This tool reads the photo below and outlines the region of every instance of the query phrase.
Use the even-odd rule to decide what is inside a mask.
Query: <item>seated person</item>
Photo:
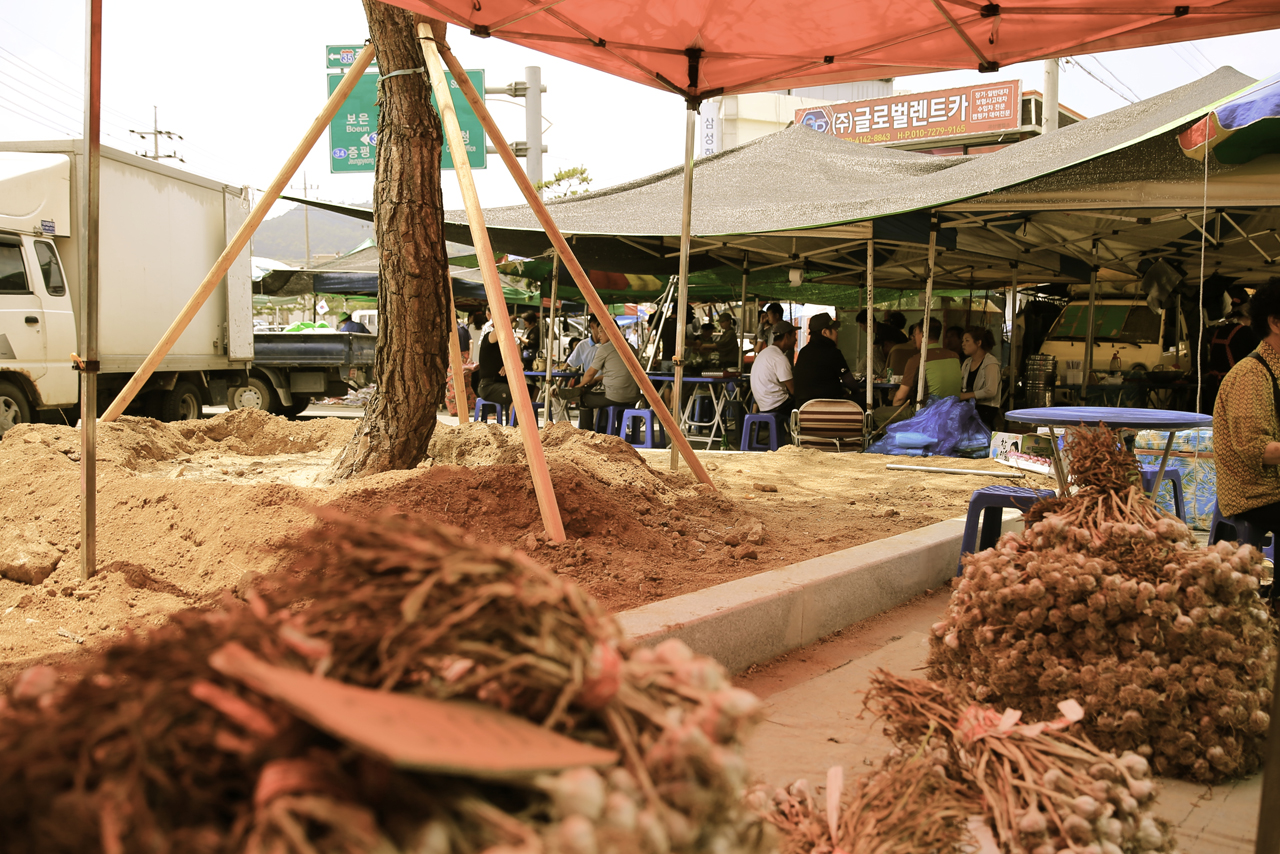
[[[567,361],[567,366],[570,371],[581,373],[586,371],[592,363],[598,345],[589,333],[586,338],[580,340],[570,351],[570,355]],[[578,384],[578,380],[574,379],[567,384],[573,386]],[[589,326],[597,321],[594,316],[589,321]]]
[[[918,324],[914,324],[912,328],[912,335],[909,341],[891,346],[886,357],[890,375],[895,377],[905,376],[907,363],[914,357],[919,357],[920,347],[915,341]]]
[[[726,311],[719,314],[718,321],[721,330],[715,342],[714,349],[718,356],[719,365],[723,368],[737,368],[741,351],[741,346],[738,335],[735,320],[732,314]]]
[[[810,342],[798,353],[793,369],[795,404],[797,408],[812,399],[850,399],[849,390],[855,385],[845,357],[836,344],[840,322],[832,319],[830,314],[824,312],[811,317],[809,321]]]
[[[631,407],[641,398],[641,391],[622,358],[611,341],[606,340],[599,321],[593,317],[589,324],[590,332],[597,345],[592,363],[583,376],[581,385],[575,389],[558,389],[558,396],[565,399],[579,400],[579,429],[594,430],[595,410],[611,406]]]
[[[477,375],[479,379],[477,391],[478,397],[489,402],[509,406],[513,399],[506,374],[496,330],[491,322],[486,324],[479,348]],[[491,311],[486,308],[485,315],[491,321]]]
[[[936,318],[929,318],[929,343],[925,350],[925,396],[934,395],[941,397],[960,395],[961,389],[960,364],[956,354],[942,347],[939,341],[943,330],[941,322]],[[920,370],[920,354],[916,353],[904,366],[902,382],[896,392],[892,404],[877,408],[873,414],[874,425],[879,427],[892,421],[902,420],[915,414],[914,404]],[[918,348],[922,340],[921,324],[914,324],[912,328],[912,342]]]
[[[994,337],[990,330],[975,326],[965,331],[961,345],[966,358],[961,367],[962,387],[960,399],[974,399],[977,413],[988,429],[994,429],[995,419],[999,412],[999,403],[1001,399],[1001,371],[999,361],[991,351],[994,347]]]
[[[755,335],[755,352],[759,353],[769,346],[773,336],[776,332],[775,326],[782,322],[784,312],[782,306],[778,303],[770,303],[765,310],[765,315]]]
[[[796,342],[796,330],[789,322],[780,320],[773,325],[773,342],[757,355],[750,374],[750,385],[759,412],[776,414],[779,428],[779,443],[787,436],[790,414],[795,408],[795,385],[790,354],[794,349]]]
[[[715,326],[710,323],[702,323],[698,334],[691,343],[696,352],[705,353],[715,352],[716,348],[714,339],[715,331]]]

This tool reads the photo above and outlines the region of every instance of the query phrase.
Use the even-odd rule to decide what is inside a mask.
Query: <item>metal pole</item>
[[[1266,747],[1267,756],[1264,761],[1262,787],[1255,847],[1255,854],[1276,854],[1280,849],[1280,727],[1277,723],[1280,718],[1280,692],[1273,689],[1273,702],[1270,714],[1270,724]],[[1280,658],[1277,658],[1275,685],[1280,685]]]
[[[745,356],[742,346],[741,334],[747,327],[747,312],[746,299],[749,276],[749,257],[744,253],[741,299],[742,326],[734,331],[737,342],[737,368],[740,376],[744,369],[744,360]]]
[[[674,362],[674,381],[672,395],[672,412],[681,430],[681,406],[685,337],[685,319],[688,309],[688,273],[691,244],[691,215],[693,184],[693,161],[694,157],[697,113],[695,109],[686,109],[686,144],[684,168],[678,295],[678,302],[676,318],[678,330]],[[672,472],[678,469],[679,454],[674,442],[671,449],[670,465]]]
[[[866,390],[865,388],[866,412],[870,413],[874,407],[874,360],[873,356],[875,319],[874,314],[874,247],[873,240],[867,239],[867,312],[866,349],[867,357],[865,373]]]
[[[1059,68],[1057,59],[1047,59],[1044,65],[1044,96],[1043,133],[1049,133],[1058,130],[1059,114]]]
[[[1019,359],[1021,348],[1016,329],[1018,306],[1018,268],[1014,266],[1012,276],[1012,294],[1011,301],[1012,307],[1010,323],[1010,373],[1009,398],[1012,402],[1016,388],[1016,382],[1018,377],[1020,364]]]
[[[548,323],[548,333],[546,337],[546,358],[544,390],[545,399],[544,404],[544,423],[548,424],[552,423],[552,377],[554,358],[554,343],[557,337],[555,330],[555,317],[558,295],[558,280],[559,258],[558,254],[553,248],[552,257],[553,266]]]
[[[304,241],[306,257],[304,267],[310,268],[311,258],[309,236],[309,205],[304,203]],[[308,199],[307,190],[307,180],[305,170],[303,173],[303,193],[304,199]]]
[[[525,68],[525,79],[527,87],[525,97],[526,139],[527,146],[526,165],[526,173],[535,187],[543,181],[541,90],[540,66],[530,66]]]
[[[1095,309],[1097,290],[1097,260],[1098,252],[1097,241],[1093,241],[1092,247],[1093,261],[1090,278],[1090,285],[1085,343],[1085,351],[1082,362],[1083,374],[1080,395],[1080,404],[1085,403],[1085,395],[1093,365]]]
[[[924,311],[922,321],[922,342],[918,375],[917,380],[917,403],[922,404],[925,398],[925,370],[928,345],[928,335],[935,266],[936,242],[938,227],[938,221],[936,215],[931,217],[928,250],[928,276],[926,286]]]
[[[100,169],[102,0],[88,0],[86,19],[86,72],[84,130],[84,160],[78,177],[81,193],[81,233],[83,241],[79,262],[82,311],[79,348],[84,362],[81,373],[81,547],[80,551],[81,581],[87,581],[96,571],[96,464],[97,374],[99,367],[99,219]]]

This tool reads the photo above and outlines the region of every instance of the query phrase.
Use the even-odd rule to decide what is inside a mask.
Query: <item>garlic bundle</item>
[[[1259,767],[1263,740],[1269,726],[1275,653],[1272,618],[1256,592],[1262,575],[1261,555],[1252,548],[1224,542],[1201,548],[1181,520],[1161,514],[1137,486],[1121,492],[1092,483],[1075,461],[1106,458],[1100,468],[1111,476],[1124,468],[1115,442],[1106,430],[1072,437],[1073,475],[1082,488],[1068,499],[1048,499],[1028,512],[1029,527],[1020,534],[1008,534],[992,549],[966,557],[963,577],[956,586],[945,619],[933,626],[929,677],[982,702],[1019,709],[1036,718],[1054,717],[1058,702],[1072,697],[1084,707],[1083,731],[1103,749],[1137,752],[1151,760],[1158,774],[1210,781],[1248,774]]]

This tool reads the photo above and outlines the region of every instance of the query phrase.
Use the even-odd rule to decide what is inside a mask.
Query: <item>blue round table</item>
[[[1103,424],[1115,428],[1159,430],[1167,431],[1168,437],[1151,493],[1157,495],[1166,468],[1177,430],[1212,427],[1213,416],[1197,413],[1170,410],[1112,407],[1041,407],[1014,410],[1005,413],[1005,420],[1049,427],[1054,457],[1054,467],[1062,494],[1066,495],[1067,485],[1065,470],[1060,457],[1055,427],[1096,426]]]

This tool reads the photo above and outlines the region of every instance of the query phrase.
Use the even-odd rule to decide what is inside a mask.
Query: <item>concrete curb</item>
[[[955,574],[965,522],[963,518],[936,523],[923,528],[629,610],[617,615],[625,633],[635,642],[648,646],[672,637],[684,640],[694,651],[714,657],[734,673],[762,663],[901,604],[919,594],[947,583]],[[1003,531],[1021,530],[1022,514],[1013,510],[1005,510]]]

